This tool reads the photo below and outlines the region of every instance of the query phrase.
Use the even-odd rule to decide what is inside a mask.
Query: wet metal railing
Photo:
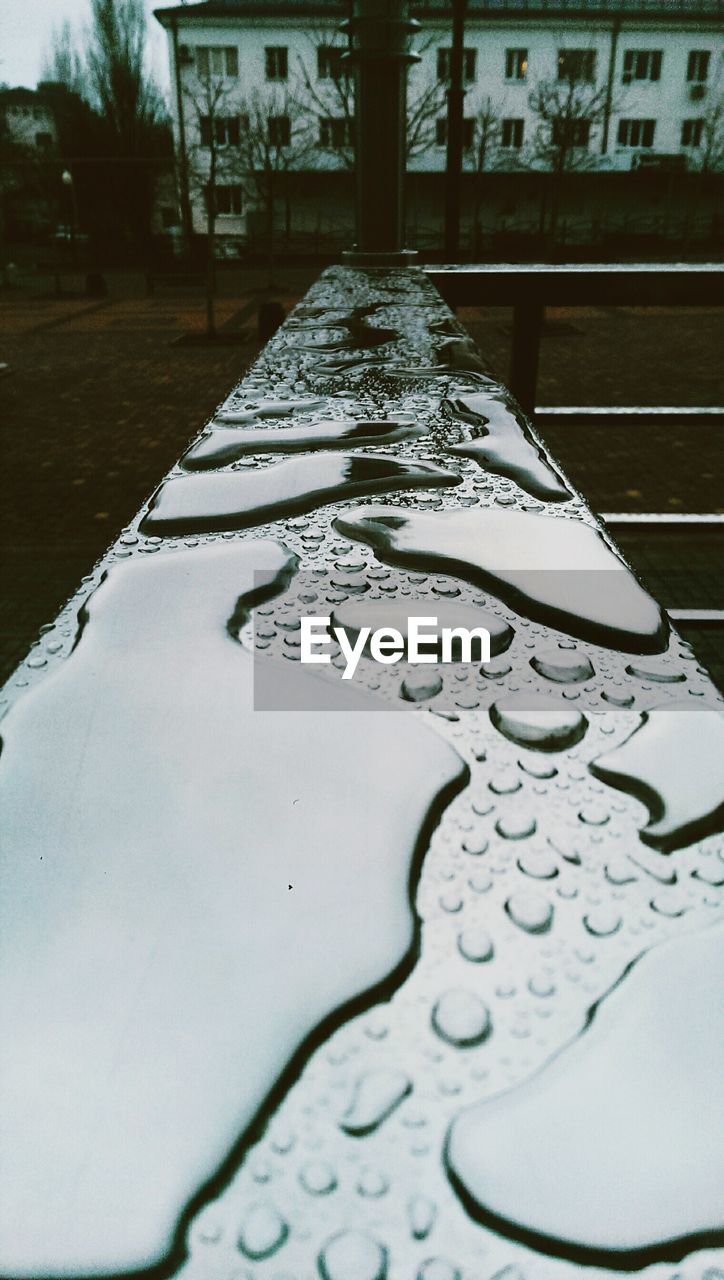
[[[0,809],[2,828],[0,1272],[4,1277],[175,1274],[191,1280],[287,1276],[355,1280],[565,1280],[636,1272],[692,1280],[718,1275],[724,1248],[721,1036],[724,931],[723,700],[656,602],[646,593],[422,271],[326,271],[8,682],[3,695]],[[425,662],[398,653],[419,618],[488,633],[489,659],[429,640]],[[327,664],[303,663],[305,626],[313,619]]]
[[[524,410],[531,415],[535,411],[538,365],[545,306],[721,306],[724,293],[724,265],[716,263],[687,264],[644,263],[615,265],[590,263],[582,265],[568,264],[496,264],[437,266],[426,268],[428,274],[450,306],[512,306],[514,313],[509,385]],[[576,416],[602,411],[576,407]],[[619,408],[615,412],[619,414],[627,411]],[[642,412],[634,407],[629,412]]]

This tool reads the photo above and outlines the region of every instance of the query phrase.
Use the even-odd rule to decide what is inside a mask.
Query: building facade
[[[557,169],[573,174],[612,175],[641,171],[720,171],[724,152],[724,52],[720,0],[538,0],[469,0],[465,34],[465,159],[467,200],[473,207],[493,175],[510,178],[498,190],[540,187],[540,176]],[[259,181],[249,182],[250,134],[267,137],[266,155],[255,164],[285,178],[287,206],[294,190],[295,218],[324,227],[340,215],[353,161],[353,89],[344,72],[345,38],[339,29],[349,6],[335,1],[204,0],[155,11],[168,36],[176,143],[187,155],[195,230],[204,230],[204,184],[208,183],[211,130],[214,136],[218,223],[221,234],[245,237],[258,209]],[[419,60],[411,67],[408,84],[408,169],[414,208],[432,207],[446,156],[446,94],[450,57],[450,4],[436,0],[410,6],[421,27],[412,43]],[[209,107],[209,85],[219,91],[216,108]],[[280,197],[272,216],[282,218]]]

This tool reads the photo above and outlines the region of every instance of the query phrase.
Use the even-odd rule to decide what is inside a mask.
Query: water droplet
[[[657,661],[648,659],[645,663],[631,663],[625,668],[628,674],[645,681],[653,681],[659,683],[680,683],[686,680],[686,674],[672,666],[670,660],[664,658]]]
[[[323,420],[304,426],[299,425],[283,427],[250,427],[243,431],[232,428],[217,428],[207,432],[181,457],[180,464],[184,469],[192,471],[207,470],[228,465],[248,455],[260,453],[289,452],[346,447],[379,446],[418,436],[423,433],[418,427],[387,421],[367,422],[363,421]]]
[[[365,1169],[359,1176],[356,1187],[358,1194],[365,1198],[377,1199],[383,1196],[389,1188],[389,1184],[385,1177],[377,1170]]]
[[[465,1109],[455,1118],[446,1142],[446,1161],[453,1185],[472,1217],[515,1239],[577,1264],[631,1272],[670,1259],[673,1243],[677,1256],[684,1256],[706,1239],[713,1245],[722,1242],[721,1188],[724,1183],[724,1146],[715,1120],[724,1106],[724,1077],[715,1047],[721,1038],[724,1005],[722,951],[724,928],[721,924],[659,945],[638,959],[589,1012],[581,1035],[520,1085]],[[682,1144],[697,1157],[682,1161]]]
[[[402,680],[400,690],[402,699],[412,702],[421,702],[436,696],[443,689],[443,678],[437,673],[423,669],[413,670]]]
[[[416,1195],[408,1202],[408,1215],[411,1233],[414,1239],[419,1240],[425,1239],[429,1235],[433,1228],[437,1212],[435,1202],[424,1196]]]
[[[587,720],[581,712],[554,699],[529,693],[517,693],[496,701],[490,708],[490,718],[494,726],[507,738],[517,745],[540,751],[560,751],[571,747],[581,740],[586,732]]]
[[[246,1210],[237,1241],[239,1250],[253,1260],[265,1259],[278,1251],[287,1239],[289,1232],[288,1225],[274,1207],[267,1203],[254,1203]]]
[[[594,909],[584,915],[583,921],[586,929],[591,935],[599,937],[606,937],[614,934],[620,929],[622,922],[621,916],[613,907],[602,906]]]
[[[386,456],[331,453],[300,455],[254,471],[212,472],[168,479],[157,491],[141,526],[144,532],[151,530],[166,536],[176,536],[187,532],[245,528],[314,509],[324,504],[359,494],[436,485],[451,485],[459,482],[459,477],[432,464],[409,462]]]
[[[494,952],[493,940],[488,932],[482,928],[472,927],[461,932],[458,938],[458,946],[460,953],[465,959],[475,963],[483,963],[492,959]]]
[[[387,1250],[372,1237],[364,1233],[356,1231],[342,1231],[330,1239],[322,1249],[319,1259],[319,1269],[322,1280],[387,1280]]]
[[[529,814],[517,812],[503,816],[496,821],[495,830],[502,838],[510,840],[519,840],[527,838],[534,834],[537,828],[536,818]]]
[[[334,1170],[331,1165],[324,1161],[309,1161],[300,1169],[299,1180],[304,1189],[311,1195],[327,1195],[337,1188],[337,1179]]]
[[[486,1005],[473,993],[463,988],[454,988],[445,992],[434,1005],[432,1016],[432,1025],[440,1037],[456,1047],[466,1048],[480,1044],[488,1038],[492,1030],[492,1023],[490,1013]]]
[[[546,897],[536,891],[526,889],[518,890],[507,899],[505,909],[510,918],[516,925],[527,933],[536,934],[547,933],[551,927],[554,913],[553,906]]]
[[[594,668],[588,657],[573,650],[564,651],[557,649],[533,657],[530,664],[534,670],[548,680],[558,683],[577,683],[594,677]]]
[[[552,879],[558,875],[558,868],[552,855],[544,850],[528,850],[518,858],[517,865],[524,874],[535,879]]]
[[[340,1127],[350,1134],[356,1136],[367,1135],[376,1129],[397,1107],[412,1090],[412,1081],[401,1071],[389,1068],[380,1068],[368,1072],[357,1081],[350,1104],[340,1121]]]
[[[458,1268],[443,1258],[437,1257],[426,1260],[417,1272],[417,1280],[461,1280],[461,1273]]]
[[[669,627],[662,612],[597,530],[579,521],[522,512],[477,508],[430,513],[383,506],[360,506],[338,515],[333,523],[340,533],[373,546],[382,560],[431,572],[451,570],[476,585],[493,589],[496,595],[534,620],[546,622],[583,639],[632,652],[660,652],[665,645]]]
[[[587,825],[594,826],[602,826],[608,823],[610,819],[610,814],[606,808],[599,804],[592,802],[581,808],[578,815],[581,822]]]
[[[639,725],[623,744],[593,761],[589,767],[594,776],[642,800],[649,807],[650,819],[640,834],[644,842],[667,853],[721,829],[724,818],[724,774],[719,763],[724,757],[724,718],[713,710],[672,701],[643,714]]]
[[[449,446],[449,453],[472,458],[482,467],[512,479],[534,497],[549,501],[567,501],[572,495],[548,459],[542,447],[532,438],[527,421],[509,393],[501,388],[447,400],[442,404],[449,416],[472,427],[472,439],[465,443]]]
[[[504,770],[500,770],[491,777],[488,783],[489,789],[495,794],[506,795],[515,793],[521,789],[522,785],[520,778],[512,768],[509,768]]]

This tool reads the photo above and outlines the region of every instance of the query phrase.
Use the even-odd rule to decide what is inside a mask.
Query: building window
[[[618,127],[618,147],[649,148],[653,146],[656,122],[651,119],[620,119]]]
[[[463,146],[464,150],[471,150],[474,144],[475,122],[474,117],[465,117],[463,120]],[[447,143],[447,117],[441,117],[436,120],[436,145],[439,147],[446,147]]]
[[[449,82],[451,74],[451,62],[452,50],[448,47],[442,47],[437,49],[437,81]],[[463,78],[466,84],[476,81],[477,50],[473,48],[464,48],[463,53]]]
[[[216,212],[220,215],[240,215],[242,211],[242,191],[240,183],[215,186]]]
[[[505,55],[505,76],[506,80],[526,80],[528,61],[528,50],[521,48],[514,48],[512,49],[507,49]]]
[[[656,81],[660,80],[662,59],[662,50],[626,50],[624,56],[622,79],[623,84],[629,84],[637,80],[643,80]]]
[[[517,149],[523,146],[524,128],[524,120],[521,118],[506,118],[501,121],[501,146],[505,148]]]
[[[288,77],[288,48],[283,46],[267,46],[265,50],[265,73],[267,81],[286,81]]]
[[[687,81],[694,83],[705,83],[708,77],[709,65],[711,56],[709,51],[694,50],[689,52],[687,66]]]
[[[351,146],[353,142],[353,121],[345,117],[320,117],[319,122],[319,147],[327,149],[338,149]]]
[[[573,82],[593,82],[595,78],[596,54],[595,50],[587,49],[560,49],[558,53],[558,79]]]
[[[36,146],[43,151],[47,151],[51,148],[53,140],[51,132],[41,131],[36,133],[35,138]]]
[[[591,127],[591,121],[583,119],[558,119],[553,121],[551,138],[553,146],[583,149],[588,147]]]
[[[289,146],[291,139],[290,119],[288,115],[268,116],[268,128],[269,142],[272,147],[280,148]]]
[[[345,76],[345,64],[341,61],[345,50],[338,46],[322,45],[317,48],[317,73],[319,79],[326,79],[337,80]]]
[[[224,47],[218,46],[199,46],[196,50],[197,73],[203,80],[212,77],[238,78],[238,49],[233,46]]]
[[[695,148],[701,145],[704,121],[700,118],[695,118],[682,121],[681,134],[681,146]]]
[[[200,118],[200,126],[201,146],[210,147],[212,143],[212,130],[215,143],[219,146],[231,145],[238,146],[240,140],[239,117],[214,117],[205,116]]]

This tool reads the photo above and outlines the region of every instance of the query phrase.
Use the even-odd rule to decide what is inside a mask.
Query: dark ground
[[[254,317],[262,279],[251,273],[224,278],[218,306],[220,327],[239,336],[237,345],[210,348],[172,345],[181,334],[203,326],[203,301],[199,294],[144,296],[141,277],[112,277],[110,298],[99,303],[80,298],[41,300],[37,284],[0,292],[0,357],[13,371],[0,381],[5,496],[0,541],[4,585],[0,615],[0,681],[21,661],[41,625],[50,620],[239,377],[256,352]],[[722,318],[715,309],[588,308],[575,311],[550,310],[542,348],[538,400],[543,405],[723,405],[724,391],[721,380]],[[718,417],[708,422],[619,423],[605,418],[591,426],[572,419],[545,425],[544,434],[556,457],[596,511],[724,512],[724,422]],[[662,602],[671,607],[724,607],[723,533],[628,535],[625,551]],[[507,372],[511,317],[507,309],[464,310],[459,315],[504,378]],[[686,633],[721,685],[724,674],[722,630]],[[317,273],[300,268],[282,269],[282,303],[289,307]]]

